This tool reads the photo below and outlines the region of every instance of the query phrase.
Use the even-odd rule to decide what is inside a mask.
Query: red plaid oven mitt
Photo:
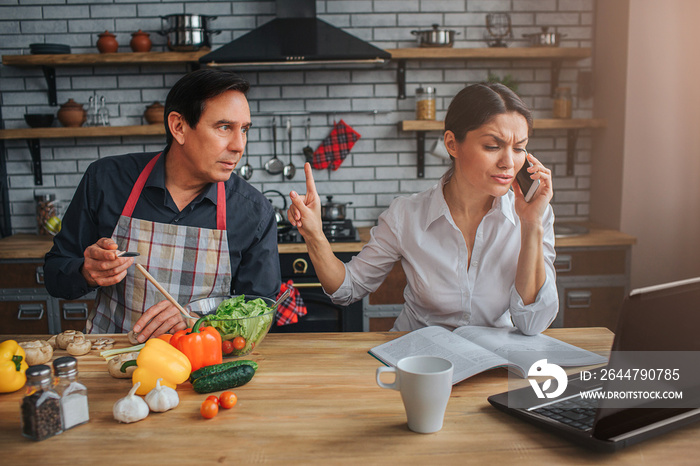
[[[325,169],[330,166],[334,171],[337,170],[352,148],[357,140],[361,137],[359,133],[349,126],[341,119],[339,123],[334,123],[334,127],[329,136],[325,138],[313,154],[312,167],[316,169]]]
[[[280,291],[277,296],[279,298],[288,288],[292,288],[290,295],[278,306],[275,317],[276,325],[279,326],[298,322],[298,317],[303,316],[307,314],[307,309],[299,292],[296,288],[293,287],[293,281],[289,279],[286,283],[282,283]]]

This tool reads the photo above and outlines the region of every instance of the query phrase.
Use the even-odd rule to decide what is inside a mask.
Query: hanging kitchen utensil
[[[334,128],[331,132],[323,141],[313,154],[313,159],[312,166],[317,169],[323,169],[328,168],[333,170],[337,170],[352,148],[356,141],[360,139],[360,134],[348,125],[341,119],[340,122],[334,124]]]
[[[241,167],[239,172],[241,177],[245,179],[245,180],[249,180],[252,176],[253,172],[253,168],[249,163],[249,155],[247,151],[246,154],[246,160],[245,164]],[[244,147],[244,151],[245,153],[245,149]]]
[[[276,118],[272,118],[272,123],[273,147],[273,158],[269,160],[265,163],[265,169],[269,174],[276,175],[282,173],[284,169],[284,164],[281,160],[277,158],[277,129]]]
[[[305,157],[307,163],[311,163],[313,159],[313,155],[314,151],[312,147],[310,147],[310,136],[311,118],[307,116],[305,131],[306,141],[306,145],[303,149],[303,153]]]
[[[287,179],[293,179],[296,172],[296,168],[292,161],[292,126],[291,119],[287,119],[287,124],[288,147],[289,153],[289,162],[284,168],[284,177]]]

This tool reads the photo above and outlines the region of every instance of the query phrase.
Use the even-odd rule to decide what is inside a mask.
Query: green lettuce
[[[222,301],[214,313],[207,316],[208,323],[219,331],[223,340],[231,340],[239,335],[246,340],[246,346],[241,350],[234,351],[237,354],[243,354],[248,352],[252,349],[252,345],[260,340],[267,331],[274,317],[271,307],[260,297],[246,302],[244,294]]]

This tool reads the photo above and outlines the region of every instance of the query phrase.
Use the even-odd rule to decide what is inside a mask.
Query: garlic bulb
[[[148,416],[149,412],[148,404],[141,398],[134,394],[140,385],[138,381],[129,392],[127,396],[117,401],[113,407],[113,416],[118,422],[129,423],[136,422],[144,419]]]
[[[156,386],[144,397],[147,404],[153,412],[165,412],[178,406],[179,402],[179,397],[175,389],[165,386],[161,386],[161,377],[157,381]]]

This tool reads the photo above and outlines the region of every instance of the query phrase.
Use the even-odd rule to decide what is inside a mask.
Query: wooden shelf
[[[426,47],[422,48],[411,48],[387,49],[394,59],[487,59],[491,60],[498,59],[517,59],[566,60],[580,60],[591,56],[591,48],[536,47],[506,48],[433,48]]]
[[[606,121],[602,119],[535,119],[533,123],[534,129],[574,129],[597,128],[602,128],[606,126]],[[405,120],[400,122],[399,127],[401,131],[444,131],[444,122],[436,120]]]
[[[452,60],[456,59],[473,60],[545,60],[550,62],[551,70],[550,88],[553,95],[558,84],[562,61],[570,60],[579,60],[591,57],[591,48],[570,48],[552,47],[488,48],[435,48],[426,47],[422,48],[404,48],[387,50],[392,56],[392,60],[398,60],[397,72],[398,94],[399,99],[406,99],[406,60]]]
[[[25,55],[2,55],[2,64],[8,66],[47,66],[51,67],[64,66],[74,66],[85,65],[89,66],[104,65],[185,63],[198,62],[199,58],[209,52],[209,48],[193,52],[155,52],[133,53],[113,53],[65,54]]]
[[[24,128],[0,130],[0,139],[45,139],[68,138],[103,137],[126,136],[140,136],[161,135],[165,135],[165,129],[163,124],[154,124],[152,125],[113,126],[77,127]]]
[[[533,124],[533,130],[567,130],[567,176],[573,176],[574,156],[575,148],[579,130],[590,128],[603,128],[607,125],[605,119],[534,119]],[[409,131],[416,132],[417,148],[417,176],[420,178],[424,177],[425,151],[425,133],[431,131],[444,131],[444,122],[436,120],[405,120],[398,123],[400,131]]]

